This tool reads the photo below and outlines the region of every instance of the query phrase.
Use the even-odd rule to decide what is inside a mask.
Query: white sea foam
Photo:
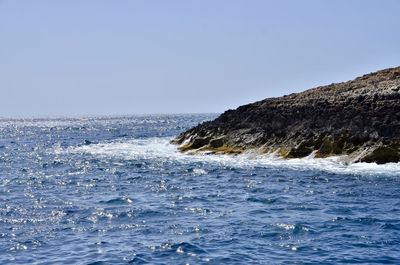
[[[165,162],[175,162],[184,164],[195,163],[209,163],[223,167],[242,168],[253,168],[257,167],[276,168],[283,168],[299,170],[319,170],[327,172],[342,174],[381,175],[388,176],[400,176],[400,163],[390,163],[382,165],[378,165],[374,163],[358,163],[348,164],[344,163],[340,157],[318,158],[308,157],[296,159],[283,159],[273,155],[259,155],[248,153],[234,156],[230,155],[183,154],[177,151],[177,147],[169,143],[170,138],[148,138],[144,139],[139,139],[119,141],[86,145],[85,146],[71,147],[65,150],[57,148],[54,151],[58,153],[66,152],[71,153],[79,153],[128,160],[137,160],[141,159],[158,160]],[[200,174],[204,174],[204,172],[196,172]]]

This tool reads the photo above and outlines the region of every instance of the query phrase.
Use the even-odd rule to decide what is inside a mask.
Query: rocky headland
[[[205,122],[183,133],[171,142],[179,145],[179,149],[184,152],[197,152],[235,154],[250,151],[262,153],[274,153],[285,158],[299,158],[308,156],[323,157],[343,155],[347,162],[375,162],[379,164],[400,161],[400,67],[374,72],[343,83],[335,83],[276,98],[269,98],[250,104],[241,106],[235,110],[228,110],[214,120]]]

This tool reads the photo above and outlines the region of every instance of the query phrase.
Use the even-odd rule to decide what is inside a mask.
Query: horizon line
[[[53,115],[43,116],[39,115],[35,116],[14,116],[8,117],[4,116],[0,116],[0,122],[4,121],[8,121],[35,120],[49,120],[68,119],[72,120],[89,119],[113,119],[124,118],[146,116],[175,116],[182,115],[186,116],[191,115],[219,115],[223,112],[206,112],[202,113],[198,112],[188,112],[186,113],[147,113],[125,114],[89,114],[67,115]]]

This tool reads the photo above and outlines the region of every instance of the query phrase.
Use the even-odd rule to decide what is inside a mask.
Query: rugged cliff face
[[[276,153],[286,158],[295,158],[308,156],[313,153],[317,157],[325,157],[335,155],[347,155],[347,160],[355,162],[375,162],[380,163],[399,162],[400,158],[400,67],[383,70],[362,76],[351,81],[323,86],[307,90],[303,92],[277,98],[270,98],[240,107],[235,110],[228,110],[213,121],[205,122],[181,134],[172,142],[180,145],[179,149],[184,152],[192,150],[214,153],[239,153],[249,150],[265,153]]]

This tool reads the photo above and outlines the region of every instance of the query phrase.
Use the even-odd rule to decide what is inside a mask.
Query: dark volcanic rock
[[[349,160],[381,163],[392,162],[399,162],[400,158],[400,67],[383,70],[362,76],[351,81],[314,88],[303,92],[277,98],[270,98],[240,107],[235,110],[228,110],[213,121],[205,122],[183,133],[172,142],[179,144],[182,151],[195,150],[219,153],[237,153],[247,150],[256,150],[266,153],[276,152],[284,157],[291,158],[308,156],[314,152],[316,157],[324,157],[334,155],[348,155]]]

